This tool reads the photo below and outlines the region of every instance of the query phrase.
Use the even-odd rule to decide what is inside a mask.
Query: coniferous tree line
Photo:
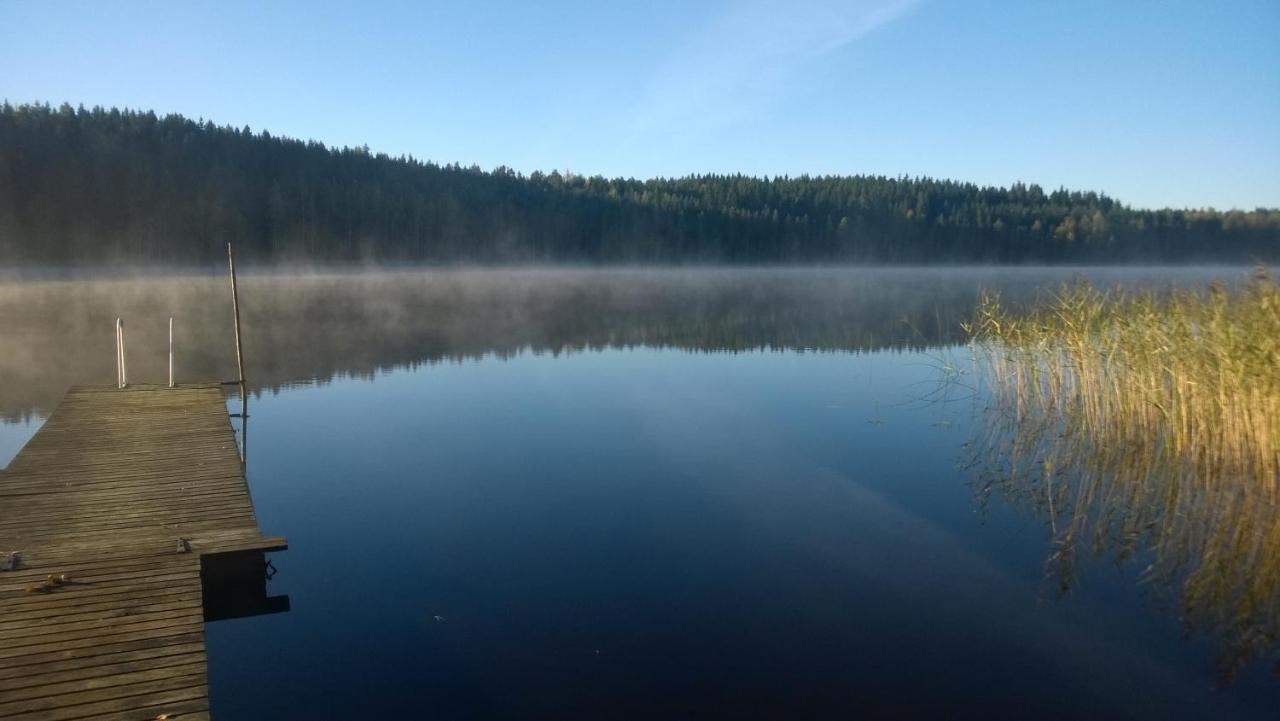
[[[586,262],[591,263],[955,262],[1274,261],[1280,254],[1280,211],[1133,210],[1102,193],[1041,189],[1021,182],[1005,189],[929,178],[839,176],[759,178],[740,175],[709,175],[641,180],[535,172],[525,176],[502,166],[491,171],[373,153],[366,147],[342,149],[169,115],[114,109],[5,104],[0,107],[0,262],[8,264],[92,264],[108,261],[185,264],[217,261],[229,239],[242,256],[264,261]]]

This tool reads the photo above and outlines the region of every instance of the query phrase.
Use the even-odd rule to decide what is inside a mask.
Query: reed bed
[[[1280,285],[1262,268],[1240,285],[1157,291],[1100,290],[1081,281],[1027,308],[1012,308],[995,295],[986,295],[968,332],[992,393],[985,481],[981,488],[1031,505],[1048,520],[1054,542],[1047,569],[1061,593],[1074,584],[1081,554],[1142,562],[1144,580],[1169,591],[1189,632],[1207,630],[1221,641],[1221,672],[1229,679],[1253,657],[1275,653],[1280,635]]]

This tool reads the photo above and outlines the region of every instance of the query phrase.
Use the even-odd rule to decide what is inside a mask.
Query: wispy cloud
[[[633,118],[631,140],[650,134],[677,131],[684,133],[709,131],[770,103],[791,78],[809,64],[895,20],[912,8],[919,0],[756,0],[738,5],[715,20],[667,58],[653,78]]]

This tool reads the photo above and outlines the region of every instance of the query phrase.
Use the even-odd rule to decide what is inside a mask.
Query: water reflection
[[[1207,277],[1213,269],[883,269],[517,270],[412,271],[313,275],[244,275],[240,289],[250,392],[343,376],[368,376],[380,370],[491,355],[506,357],[525,351],[558,353],[605,348],[653,347],[728,352],[767,349],[831,351],[913,350],[962,342],[961,322],[971,316],[981,287],[998,287],[1008,299],[1030,298],[1042,287],[1084,273],[1103,283],[1165,281],[1172,277]],[[236,377],[231,311],[226,278],[215,276],[133,280],[13,281],[0,284],[0,336],[6,340],[0,362],[0,418],[11,421],[49,412],[70,383],[110,383],[114,366],[113,320],[121,316],[129,322],[130,376],[139,383],[167,378],[167,318],[174,316],[177,381],[216,381]]]
[[[1077,270],[449,271],[245,278],[241,284],[251,402],[234,397],[228,409],[254,418],[253,502],[263,526],[286,531],[294,545],[271,588],[297,601],[288,614],[209,626],[210,686],[219,718],[411,717],[427,708],[446,718],[751,717],[944,716],[953,708],[980,708],[992,718],[1084,718],[1099,713],[1130,718],[1269,718],[1278,689],[1252,667],[1225,693],[1210,692],[1204,642],[1182,643],[1163,616],[1138,606],[1127,574],[1089,585],[1057,604],[1038,603],[1042,547],[1031,516],[998,504],[981,526],[955,457],[974,420],[967,403],[925,404],[933,358],[964,359],[961,330],[982,287],[999,287],[1008,299],[1029,298]],[[114,317],[129,318],[132,378],[164,379],[167,317],[176,316],[178,381],[235,377],[228,284],[220,278],[86,284],[30,283],[0,287],[0,323],[22,347],[0,353],[2,407],[13,417],[53,406],[70,382],[111,382]],[[1103,283],[1235,274],[1160,269],[1088,272]],[[265,601],[258,575],[247,600]],[[233,610],[269,608],[236,600]]]
[[[248,462],[248,421],[249,417],[248,406],[249,393],[244,382],[235,385],[238,402],[238,412],[229,412],[239,449],[241,473],[247,478]]]

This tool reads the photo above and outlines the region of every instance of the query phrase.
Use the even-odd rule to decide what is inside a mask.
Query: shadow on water
[[[236,619],[279,613],[287,613],[290,609],[290,598],[286,595],[268,595],[267,583],[274,573],[274,567],[262,551],[240,551],[201,556],[201,570],[203,617],[206,622]]]

